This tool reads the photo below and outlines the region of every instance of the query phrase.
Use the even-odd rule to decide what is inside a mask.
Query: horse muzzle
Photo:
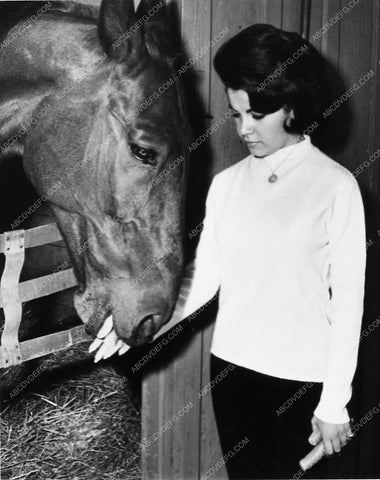
[[[137,318],[128,318],[125,312],[119,314],[116,308],[113,311],[113,325],[117,336],[127,344],[131,346],[138,346],[151,341],[155,335],[166,321],[167,319],[167,308],[165,308],[165,314],[156,309],[152,310],[152,313],[141,315]]]

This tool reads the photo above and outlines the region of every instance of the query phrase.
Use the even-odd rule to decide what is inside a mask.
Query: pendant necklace
[[[272,169],[264,157],[263,158],[264,161],[267,166],[272,173],[271,174],[268,178],[268,182],[271,183],[275,183],[278,179],[278,175],[275,173],[282,165],[287,159],[290,155],[295,149],[297,147],[294,147],[291,151],[279,165],[273,171]],[[301,142],[305,138],[302,136],[300,137],[298,137],[297,141],[292,144],[295,144],[296,145]]]

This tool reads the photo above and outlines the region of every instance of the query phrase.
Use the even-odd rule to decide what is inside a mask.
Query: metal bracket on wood
[[[5,243],[4,247],[5,261],[4,271],[0,281],[1,296],[3,300],[3,307],[5,319],[4,330],[1,339],[1,345],[3,353],[5,366],[10,366],[22,364],[22,359],[18,336],[19,328],[22,317],[22,305],[19,288],[19,280],[25,257],[25,230],[16,230],[18,231],[5,232]]]

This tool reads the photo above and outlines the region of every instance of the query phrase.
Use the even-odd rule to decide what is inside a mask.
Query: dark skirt
[[[311,418],[321,396],[322,384],[282,379],[262,374],[252,370],[237,366],[211,355],[210,373],[211,379],[215,379],[219,373],[224,371],[224,375],[219,375],[218,380],[213,382],[212,395],[214,410],[223,452],[227,459],[226,466],[230,479],[243,479],[286,478],[290,479],[327,478],[328,459],[323,458],[313,467],[304,473],[300,468],[299,462],[313,447],[307,441],[312,431]]]

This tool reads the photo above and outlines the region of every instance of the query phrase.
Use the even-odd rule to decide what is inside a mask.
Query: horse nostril
[[[160,315],[152,314],[143,318],[139,323],[137,327],[138,332],[140,336],[147,337],[151,337],[155,334],[158,329],[159,325],[159,321]]]

